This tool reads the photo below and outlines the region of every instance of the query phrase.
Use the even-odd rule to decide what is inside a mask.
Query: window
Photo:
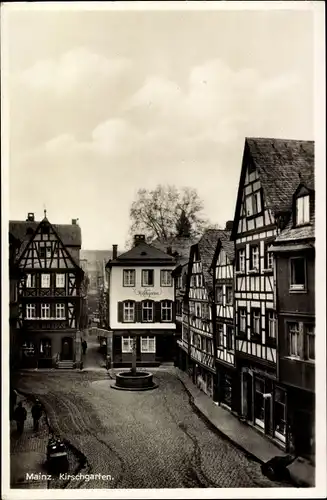
[[[172,305],[171,301],[163,301],[161,304],[161,320],[164,321],[171,322],[172,320]]]
[[[222,286],[218,286],[217,288],[216,286],[216,301],[218,304],[222,304],[223,302],[223,288]]]
[[[229,408],[231,408],[232,398],[232,380],[230,376],[226,374],[222,376],[221,387],[221,399],[222,403],[226,404]]]
[[[122,353],[132,353],[133,351],[133,338],[131,337],[124,337],[123,335],[122,340]]]
[[[299,324],[297,323],[290,323],[288,324],[289,346],[289,355],[293,357],[299,358],[300,356],[300,352],[299,331]]]
[[[152,270],[142,270],[142,286],[153,286],[154,284],[154,271]]]
[[[65,286],[65,274],[61,273],[62,274],[56,274],[56,287],[59,288],[64,288]]]
[[[218,324],[217,327],[217,340],[218,346],[223,347],[224,343],[224,331],[223,324]]]
[[[52,253],[52,249],[51,246],[42,246],[39,248],[40,252],[40,258],[44,259],[45,258],[51,258]]]
[[[201,287],[203,286],[203,279],[202,274],[199,274],[198,277],[198,286]]]
[[[196,286],[196,275],[192,275],[191,277],[190,286],[193,288],[197,287]]]
[[[241,249],[239,249],[237,253],[237,271],[241,272],[245,272],[245,249],[243,248]]]
[[[65,305],[63,304],[56,304],[56,318],[59,319],[65,319]]]
[[[252,330],[251,334],[254,336],[260,336],[261,334],[260,322],[261,318],[260,309],[252,309],[251,313],[252,325]]]
[[[247,324],[246,315],[246,309],[241,308],[240,310],[239,308],[239,334],[245,334],[246,332],[246,322]]]
[[[291,282],[290,289],[293,290],[304,290],[305,288],[306,277],[305,274],[305,259],[303,258],[293,258],[290,260],[291,270]]]
[[[228,286],[226,286],[226,305],[232,305],[233,301],[233,298],[232,287]]]
[[[274,311],[268,311],[266,312],[267,318],[267,332],[269,339],[273,339],[276,340],[276,315]]]
[[[305,195],[307,196],[302,196],[296,199],[296,225],[300,225],[305,224],[310,222],[310,199],[309,195]]]
[[[202,318],[205,319],[209,319],[209,305],[206,303],[202,303]]]
[[[264,256],[265,260],[265,269],[268,270],[272,270],[273,268],[273,253],[267,250],[269,249],[270,243],[269,243],[265,245],[265,252]]]
[[[49,339],[41,339],[40,342],[40,353],[41,357],[46,358],[51,358],[51,340]]]
[[[246,216],[249,217],[257,214],[261,212],[262,208],[261,201],[261,193],[262,192],[258,191],[250,195],[245,198],[246,212]]]
[[[181,316],[182,314],[182,302],[180,300],[176,300],[176,314],[177,316]]]
[[[134,322],[135,307],[135,303],[132,301],[128,301],[123,303],[123,321],[126,322]]]
[[[231,326],[227,326],[227,336],[226,340],[227,346],[226,344],[227,350],[232,350],[233,348],[233,327]]]
[[[264,399],[263,395],[265,391],[265,385],[263,380],[257,379],[255,381],[255,402],[254,409],[255,423],[260,427],[264,428]]]
[[[199,318],[201,318],[201,304],[197,303],[196,304],[196,316]]]
[[[34,319],[36,316],[36,308],[35,304],[27,304],[26,307],[26,319]]]
[[[50,274],[41,274],[41,287],[44,288],[50,288]]]
[[[153,302],[149,301],[146,301],[142,303],[142,321],[145,322],[153,322]]]
[[[306,354],[307,359],[311,360],[315,360],[315,326],[311,325],[307,325],[305,329],[306,331],[306,345],[307,343],[306,350],[307,350]]]
[[[155,353],[156,351],[156,341],[155,337],[141,337],[141,353]]]
[[[257,245],[255,245],[250,247],[250,269],[253,270],[259,270],[259,246]]]
[[[284,442],[286,434],[286,396],[285,391],[277,387],[276,386],[274,397],[274,416],[275,436],[279,439]]]
[[[169,270],[161,270],[161,286],[166,287],[168,287],[172,286],[172,278],[171,271]]]
[[[41,304],[41,318],[44,319],[50,318],[50,304]]]
[[[27,274],[26,279],[26,287],[29,288],[35,288],[36,284],[36,276],[31,274]]]
[[[129,269],[127,270],[123,270],[123,286],[135,286],[135,270],[133,269]]]

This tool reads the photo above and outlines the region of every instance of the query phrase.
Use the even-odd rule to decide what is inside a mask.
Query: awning
[[[315,249],[315,246],[308,243],[299,244],[295,244],[289,243],[290,244],[278,245],[271,245],[268,249],[268,251],[275,253],[280,252],[289,252],[300,251],[311,250]]]

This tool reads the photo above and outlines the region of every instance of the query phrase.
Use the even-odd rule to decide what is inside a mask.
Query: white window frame
[[[161,321],[164,322],[172,322],[172,302],[167,300],[161,302]],[[165,312],[167,316],[169,316],[168,318],[164,319],[164,314]],[[169,315],[168,314],[169,312]]]
[[[123,304],[123,321],[126,323],[130,322],[133,323],[135,322],[135,302],[131,301],[125,301]]]
[[[171,271],[169,270],[161,270],[161,286],[164,287],[171,287],[172,285],[172,278]]]
[[[238,250],[238,271],[241,272],[245,272],[245,267],[246,259],[245,248],[242,248]]]
[[[56,288],[65,288],[65,282],[66,282],[65,278],[65,274],[63,273],[59,273],[57,274],[56,275]]]
[[[34,304],[26,304],[26,319],[35,319],[36,317],[36,305]]]
[[[259,260],[260,254],[259,249],[259,245],[251,245],[250,248],[250,256],[251,270],[255,270],[258,271],[259,269]]]
[[[146,301],[142,302],[142,322],[147,323],[153,323],[154,321],[154,303],[150,301]],[[143,319],[145,318],[144,314],[146,310],[148,313],[151,309],[152,316],[152,319]],[[151,304],[151,308],[150,307]]]
[[[216,289],[216,303],[222,305],[223,303],[223,286],[219,285]],[[219,292],[221,292],[221,296],[220,294]]]
[[[223,323],[218,323],[217,328],[217,333],[218,333],[217,337],[218,343],[218,347],[224,347],[224,327]]]
[[[141,337],[140,342],[140,346],[141,353],[156,353],[156,337],[154,336],[149,336],[145,337]]]
[[[35,288],[36,284],[36,278],[35,274],[27,274],[26,277],[26,288]]]
[[[303,225],[309,223],[310,223],[310,196],[308,195],[303,195],[305,196],[301,196],[296,199],[296,225]]]
[[[121,347],[122,353],[132,353],[133,351],[133,337],[130,337],[122,336],[121,341]],[[128,345],[127,349],[124,345],[124,341],[127,341]]]
[[[306,261],[305,257],[292,257],[290,260],[290,290],[294,291],[305,290],[306,288],[307,275],[306,274]],[[293,280],[295,276],[295,272],[294,268],[295,262],[301,260],[302,260],[304,264],[304,283],[294,283]]]
[[[232,286],[226,285],[226,305],[232,305],[233,303],[233,290]],[[228,300],[228,289],[230,292],[230,300]]]
[[[51,282],[50,278],[50,274],[46,273],[42,273],[41,276],[41,288],[50,288],[50,282]]]
[[[50,319],[50,304],[41,304],[41,319]]]
[[[246,310],[242,308],[243,309],[239,309],[239,333],[244,334],[246,334],[247,326],[247,314]],[[244,323],[244,329],[241,328],[242,324],[243,321]]]
[[[251,312],[252,319],[251,324],[251,330],[252,335],[260,336],[261,334],[261,314],[260,309],[253,309]]]
[[[141,276],[142,282],[142,286],[148,287],[151,286],[151,287],[154,286],[155,276],[154,270],[152,269],[142,269],[142,278]],[[152,273],[153,279],[153,283],[149,284],[149,279],[150,273]]]
[[[123,269],[123,286],[126,287],[135,287],[135,269]]]
[[[66,319],[66,317],[65,304],[61,303],[56,303],[55,306],[55,315],[56,319]]]
[[[295,322],[289,322],[288,325],[289,350],[289,353],[290,357],[294,358],[299,359],[301,358],[300,345],[300,327],[299,323]],[[293,342],[293,338],[297,340],[294,344]],[[294,349],[292,348],[295,347]]]

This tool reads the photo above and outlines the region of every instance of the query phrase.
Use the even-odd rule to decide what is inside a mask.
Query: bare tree
[[[202,214],[203,207],[203,203],[200,199],[196,190],[188,187],[185,187],[179,190],[174,185],[158,185],[154,190],[141,189],[138,191],[136,200],[132,204],[130,210],[130,216],[131,222],[130,235],[138,233],[145,234],[148,242],[150,243],[157,238],[162,241],[167,241],[171,238],[181,234],[182,230],[189,226],[189,236],[194,237],[200,235],[207,223]]]

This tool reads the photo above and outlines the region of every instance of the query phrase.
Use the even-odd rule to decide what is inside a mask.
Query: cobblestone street
[[[98,372],[54,372],[25,373],[16,380],[16,388],[39,396],[45,405],[51,426],[88,458],[85,473],[111,475],[112,480],[73,481],[69,487],[78,488],[168,488],[237,487],[274,487],[282,485],[272,482],[261,474],[260,465],[249,459],[240,451],[207,426],[200,416],[195,413],[190,403],[189,398],[180,381],[172,373],[155,371],[154,376],[159,385],[158,389],[146,392],[124,392],[111,389],[112,380]]]

